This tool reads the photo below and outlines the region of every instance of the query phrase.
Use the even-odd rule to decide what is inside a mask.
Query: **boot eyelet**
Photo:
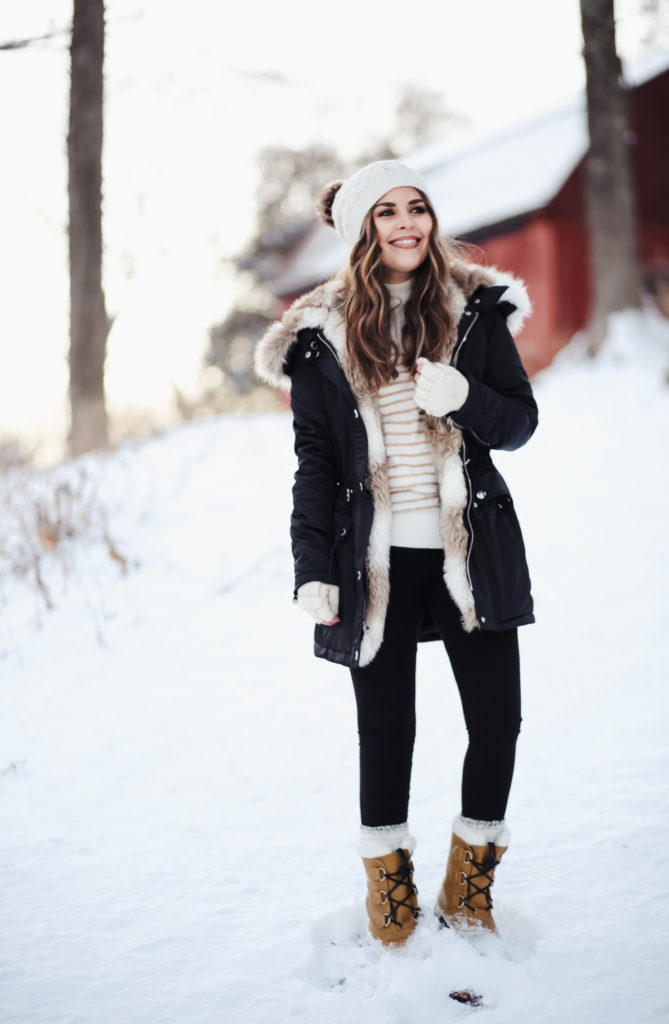
[[[388,902],[388,895],[387,891],[383,890],[379,890],[379,894],[381,897],[381,905],[383,905]]]
[[[385,868],[379,867],[378,872],[379,872],[378,879],[379,881],[384,880],[385,880],[386,876]]]
[[[466,872],[462,871],[460,872],[461,878],[460,885],[465,885],[467,881],[467,877]]]
[[[464,863],[471,863],[473,859],[472,852],[471,850],[467,849],[466,848],[465,852],[463,860],[464,860]]]
[[[384,917],[384,928],[389,926],[391,923],[391,915],[390,913],[386,913]]]
[[[464,905],[465,901],[465,899],[464,895],[460,895],[458,901],[457,909],[462,909]]]

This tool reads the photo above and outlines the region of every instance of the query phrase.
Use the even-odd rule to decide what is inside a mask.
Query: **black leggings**
[[[362,825],[372,826],[401,824],[407,820],[411,771],[415,732],[415,677],[417,637],[425,608],[429,609],[443,639],[460,694],[469,740],[462,775],[462,815],[479,820],[496,821],[504,818],[513,773],[516,741],[520,728],[520,678],[517,630],[464,632],[459,613],[443,581],[443,553],[435,549],[390,548],[390,596],[382,646],[370,665],[351,670],[357,704],[360,745],[360,796]]]

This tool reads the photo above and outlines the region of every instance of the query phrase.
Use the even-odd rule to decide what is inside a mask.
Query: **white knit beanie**
[[[393,188],[407,186],[418,189],[429,196],[427,183],[419,173],[401,162],[394,160],[372,162],[364,166],[343,183],[337,192],[332,203],[332,216],[336,232],[348,245],[353,246],[359,239],[365,217],[373,205],[384,195]]]

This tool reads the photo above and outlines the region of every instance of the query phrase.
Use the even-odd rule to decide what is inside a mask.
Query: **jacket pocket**
[[[333,510],[333,540],[331,550],[329,567],[330,579],[339,585],[339,577],[340,549],[342,545],[351,534],[353,518],[350,503],[338,500]]]
[[[327,650],[331,660],[349,659],[356,645],[357,625],[359,620],[358,585],[354,568],[353,517],[350,510],[346,510],[337,520],[337,530],[333,544],[330,562],[331,581],[338,586],[339,593],[338,616],[340,621],[331,626],[317,625],[315,629],[315,643],[317,649]],[[335,658],[335,652],[339,652],[339,656]]]
[[[481,625],[488,628],[505,628],[505,625],[532,615],[532,604],[530,580],[522,534],[511,496],[506,491],[497,494],[474,497],[472,512],[473,543],[471,549],[470,567],[477,611]]]

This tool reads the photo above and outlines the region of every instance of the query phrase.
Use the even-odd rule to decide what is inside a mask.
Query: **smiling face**
[[[433,220],[420,193],[413,187],[404,186],[392,189],[379,199],[373,208],[372,215],[377,240],[380,246],[384,281],[389,284],[405,282],[427,256]]]

